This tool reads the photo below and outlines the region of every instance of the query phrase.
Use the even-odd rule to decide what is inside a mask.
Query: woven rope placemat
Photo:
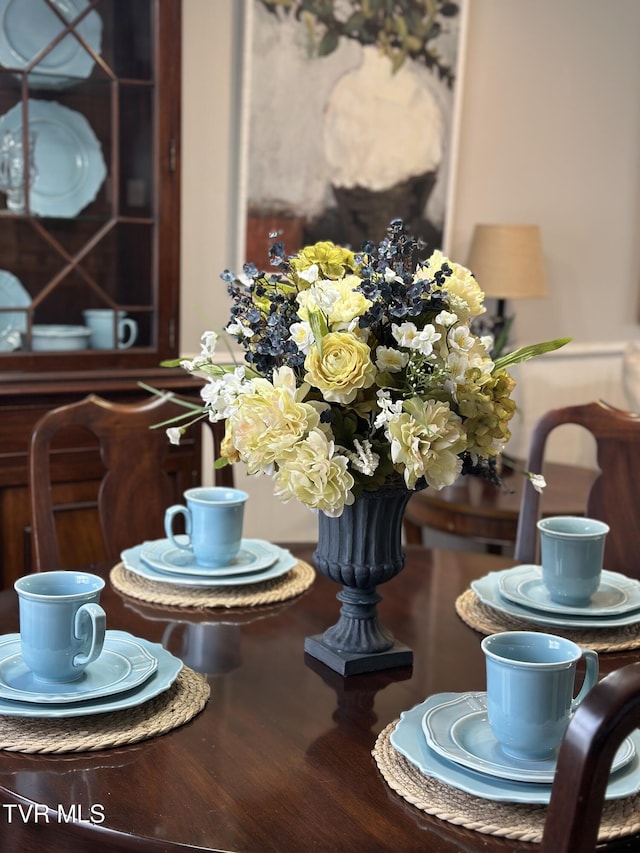
[[[93,751],[130,745],[168,732],[190,721],[205,707],[211,692],[205,677],[185,666],[169,689],[139,706],[106,713],[68,718],[29,718],[0,716],[0,750],[29,753],[65,753]]]
[[[147,580],[126,569],[123,563],[119,563],[111,570],[110,579],[113,586],[117,591],[134,598],[151,603],[164,605],[201,608],[238,608],[277,603],[296,597],[311,586],[315,578],[315,570],[305,562],[298,560],[294,567],[288,572],[280,577],[260,583],[243,586],[197,588],[184,586],[178,587],[172,584]]]
[[[397,720],[388,725],[378,736],[372,754],[380,772],[389,786],[404,799],[420,810],[447,822],[486,834],[524,841],[537,842],[541,840],[546,811],[546,806],[494,802],[465,793],[435,779],[425,776],[390,745],[390,736],[396,726]],[[640,831],[640,795],[635,795],[624,799],[605,802],[599,833],[599,840],[603,841],[633,834]]]
[[[544,626],[505,614],[483,603],[472,589],[468,589],[458,597],[455,604],[456,610],[461,619],[476,631],[485,634],[517,630],[539,631],[545,633],[559,631],[551,626]],[[640,648],[640,622],[632,625],[609,628],[583,629],[562,629],[562,635],[583,647],[587,647],[599,652],[617,652]]]

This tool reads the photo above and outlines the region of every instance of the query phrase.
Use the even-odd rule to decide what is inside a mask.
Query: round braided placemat
[[[0,716],[0,750],[29,753],[64,753],[94,751],[129,745],[166,733],[190,721],[206,706],[210,693],[209,685],[205,677],[184,666],[172,686],[167,690],[139,706],[106,713],[68,718],[33,718]]]
[[[456,610],[461,619],[472,628],[484,634],[491,634],[504,631],[523,630],[543,632],[557,632],[561,629],[541,625],[503,613],[481,602],[474,590],[468,589],[458,597],[455,604]],[[587,647],[599,652],[616,652],[640,648],[640,622],[632,625],[609,628],[577,629],[562,629],[562,635],[583,647]]]
[[[423,774],[391,746],[390,736],[397,724],[397,720],[388,725],[378,736],[372,754],[380,772],[389,786],[404,799],[420,810],[439,819],[482,833],[522,841],[537,842],[541,840],[546,811],[546,806],[496,802],[473,796]],[[604,841],[640,832],[640,794],[623,799],[606,801],[604,808],[599,833],[599,840]]]
[[[126,569],[123,563],[119,563],[111,570],[110,579],[113,586],[117,591],[137,599],[151,603],[174,606],[205,608],[238,608],[277,603],[296,597],[310,587],[315,578],[315,569],[299,559],[290,571],[278,578],[259,583],[236,587],[232,586],[199,588],[183,586],[147,580]]]

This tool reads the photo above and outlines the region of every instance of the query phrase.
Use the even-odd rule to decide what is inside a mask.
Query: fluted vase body
[[[404,567],[405,557],[402,545],[402,526],[405,507],[413,492],[401,487],[390,487],[361,494],[351,506],[346,506],[341,516],[334,518],[321,514],[319,518],[318,546],[313,556],[317,570],[343,587],[337,596],[342,605],[338,622],[304,647],[313,655],[316,642],[321,645],[319,657],[332,667],[341,671],[340,661],[348,661],[343,675],[410,664],[412,652],[396,642],[390,632],[381,626],[377,617],[377,605],[381,599],[376,588],[394,578]]]

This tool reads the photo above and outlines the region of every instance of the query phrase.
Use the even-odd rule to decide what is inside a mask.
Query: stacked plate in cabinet
[[[147,580],[180,586],[201,587],[245,586],[279,578],[291,570],[297,561],[290,551],[261,539],[242,539],[239,553],[229,564],[214,568],[198,566],[191,551],[176,547],[168,538],[145,542],[122,552],[121,557],[126,569]],[[186,537],[177,536],[178,541],[187,543]]]
[[[19,633],[0,636],[0,715],[16,717],[45,718],[62,718],[98,714],[136,707],[169,689],[182,669],[184,663],[159,645],[118,630],[107,630],[103,649],[99,657],[86,667],[81,677],[74,682],[50,683],[37,679],[23,661]]]
[[[558,630],[565,629],[603,629],[633,625],[640,622],[640,581],[615,572],[603,571],[600,586],[587,605],[578,607],[561,604],[552,601],[542,581],[542,568],[536,565],[523,565],[513,568],[491,573],[471,583],[471,587],[481,602],[501,613]]]
[[[548,804],[551,794],[551,786],[555,768],[555,758],[535,761],[513,758],[503,751],[491,732],[486,709],[486,692],[439,693],[402,714],[391,736],[391,745],[423,774],[472,795],[492,801],[537,804]],[[607,799],[617,799],[630,796],[640,790],[640,732],[634,731],[623,743],[615,756],[606,794]]]
[[[29,205],[32,213],[40,216],[63,217],[75,217],[95,199],[106,178],[107,171],[101,145],[87,119],[80,113],[57,102],[30,98],[27,102],[28,130],[34,137],[35,172],[29,196]],[[9,132],[17,140],[23,136],[23,103],[18,102],[0,118],[0,137]]]

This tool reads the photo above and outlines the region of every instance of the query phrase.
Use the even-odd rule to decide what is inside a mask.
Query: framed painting
[[[391,219],[402,218],[415,236],[423,238],[430,249],[446,248],[446,224],[452,189],[452,169],[467,0],[367,0],[245,0],[245,26],[242,190],[244,209],[240,211],[244,259],[264,269],[268,264],[268,250],[275,239],[283,240],[288,254],[319,240],[329,240],[359,250],[364,239],[380,242]]]

